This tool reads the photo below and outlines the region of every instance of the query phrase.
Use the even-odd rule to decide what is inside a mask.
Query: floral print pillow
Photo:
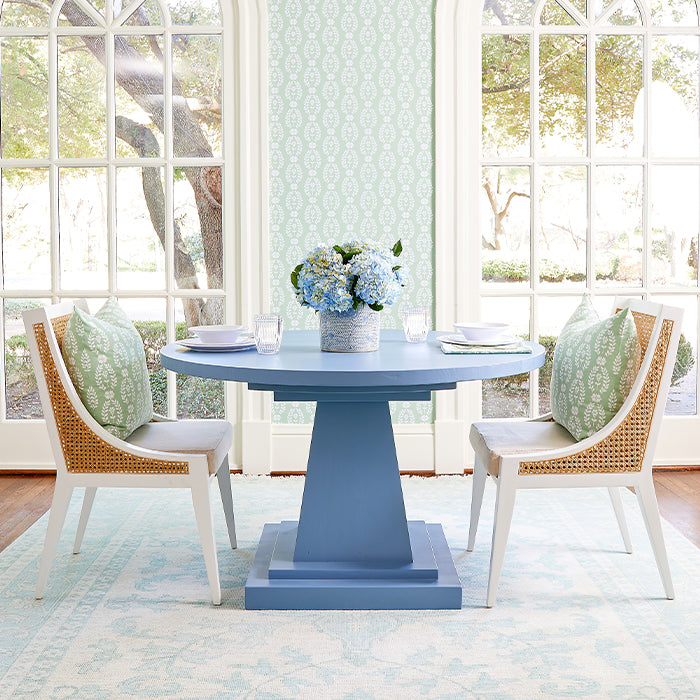
[[[551,403],[553,419],[566,428],[576,440],[582,440],[604,427],[615,415],[626,399],[637,375],[640,364],[641,350],[633,317],[627,308],[608,318],[601,320],[592,305],[590,298],[587,294],[579,306],[565,325],[556,343],[553,360],[551,384]]]
[[[153,415],[152,398],[142,339],[128,317],[114,298],[110,298],[100,310],[93,316],[76,307],[67,325],[62,344],[62,354],[72,381],[81,400],[92,416],[108,431],[123,440],[138,427],[150,421]]]

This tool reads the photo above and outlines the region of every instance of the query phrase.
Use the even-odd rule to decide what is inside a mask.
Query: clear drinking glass
[[[274,354],[279,351],[282,337],[283,325],[283,320],[280,315],[272,314],[260,314],[254,316],[253,326],[256,349],[259,354]]]
[[[431,323],[429,310],[425,307],[407,307],[402,310],[402,320],[405,336],[407,341],[413,343],[425,342]]]

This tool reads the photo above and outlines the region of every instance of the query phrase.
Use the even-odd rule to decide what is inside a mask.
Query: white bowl
[[[193,333],[204,343],[235,343],[241,333],[245,328],[241,325],[210,325],[208,326],[196,326],[188,329]]]
[[[474,342],[484,342],[496,340],[503,335],[509,330],[509,324],[504,323],[472,322],[454,323],[455,329],[462,333],[466,340]]]

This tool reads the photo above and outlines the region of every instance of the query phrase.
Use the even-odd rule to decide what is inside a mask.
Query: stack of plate
[[[512,333],[508,324],[503,323],[470,322],[454,323],[455,329],[460,332],[454,334],[439,336],[438,341],[459,345],[489,347],[495,347],[511,345],[520,342],[522,339]]]
[[[189,329],[197,335],[176,342],[187,349],[209,352],[227,352],[247,350],[255,347],[255,342],[249,331],[241,326],[197,326]]]
[[[494,347],[505,346],[518,343],[522,340],[518,336],[511,334],[505,334],[495,339],[489,340],[482,340],[478,341],[467,339],[461,333],[442,335],[437,338],[438,341],[457,345],[486,347]]]

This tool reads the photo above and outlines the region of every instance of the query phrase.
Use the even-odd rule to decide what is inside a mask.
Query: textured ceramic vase
[[[367,352],[379,350],[380,314],[363,303],[358,309],[344,312],[330,311],[320,312],[320,344],[321,350],[331,352]]]

